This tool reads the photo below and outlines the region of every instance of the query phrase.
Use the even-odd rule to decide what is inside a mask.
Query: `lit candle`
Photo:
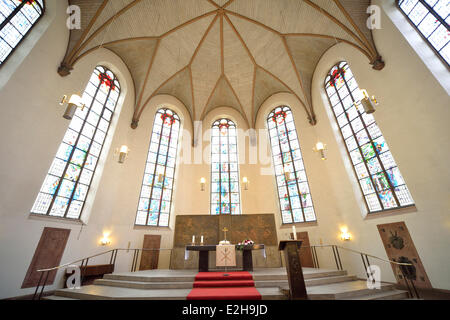
[[[195,244],[195,234],[192,238],[192,243]]]
[[[202,234],[201,238],[201,242],[203,245],[204,241],[204,236]]]
[[[292,227],[294,240],[298,240],[297,239],[296,227],[294,226]]]

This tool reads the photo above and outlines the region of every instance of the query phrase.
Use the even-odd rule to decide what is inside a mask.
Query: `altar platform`
[[[193,270],[151,270],[136,272],[116,273],[105,275],[104,279],[96,280],[94,284],[85,286],[78,290],[61,289],[55,291],[54,295],[44,298],[50,300],[138,300],[186,300],[193,288],[197,271]],[[396,290],[392,284],[383,283],[380,290],[369,290],[365,280],[360,280],[344,271],[304,268],[303,271],[309,300],[361,300],[384,299],[403,299],[407,297],[407,292]],[[264,300],[284,300],[289,298],[283,293],[288,286],[288,280],[285,268],[257,268],[249,274],[253,275],[254,286]],[[220,271],[212,269],[209,271]]]

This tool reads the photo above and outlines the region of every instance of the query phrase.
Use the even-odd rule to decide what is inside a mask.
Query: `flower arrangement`
[[[248,246],[252,246],[254,245],[254,241],[250,240],[251,239],[247,239],[242,242],[238,243],[238,244],[236,248],[238,250],[243,250],[244,248],[244,247]]]

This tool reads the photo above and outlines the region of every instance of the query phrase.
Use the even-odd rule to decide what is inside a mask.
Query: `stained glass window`
[[[288,106],[282,106],[277,108],[270,113],[267,122],[270,138],[276,178],[278,189],[278,193],[283,224],[310,222],[316,221],[316,217],[310,192],[309,186],[296,129],[292,112]]]
[[[438,54],[450,66],[450,29],[449,25],[450,21],[450,0],[399,0],[398,5],[401,10],[409,19]]]
[[[173,188],[179,135],[180,133],[180,118],[176,113],[168,109],[163,108],[156,113],[147,160],[135,224],[138,225],[167,227],[169,224],[169,219],[172,201]]]
[[[120,93],[120,85],[114,74],[105,67],[97,66],[94,71],[84,92],[82,99],[85,105],[84,109],[78,108],[68,128],[32,209],[33,214],[43,215],[73,219],[79,219],[90,187],[110,124]]]
[[[391,209],[413,205],[413,199],[385,140],[373,116],[366,113],[359,102],[364,97],[347,63],[342,62],[332,68],[326,79],[325,85],[328,97],[344,140],[369,211],[371,213]]]
[[[41,17],[44,11],[44,0],[0,0],[0,66],[4,63],[9,56],[23,39],[33,26]]]
[[[211,215],[224,215],[228,214],[237,215],[241,214],[240,201],[239,172],[238,158],[237,133],[236,125],[233,121],[226,119],[222,119],[215,122],[212,127],[211,148],[211,164],[212,168],[211,189]]]

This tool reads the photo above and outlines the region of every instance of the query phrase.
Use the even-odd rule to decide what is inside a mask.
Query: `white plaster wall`
[[[450,180],[448,139],[450,132],[448,124],[450,99],[445,89],[431,72],[394,25],[386,12],[390,15],[396,14],[388,4],[382,13],[382,29],[374,31],[374,38],[378,49],[386,63],[386,67],[381,71],[372,70],[363,56],[354,49],[344,45],[338,45],[329,50],[322,58],[316,69],[313,81],[313,101],[319,122],[316,128],[318,134],[328,145],[328,161],[322,165],[330,178],[326,183],[330,185],[331,191],[328,200],[331,207],[326,214],[328,220],[326,224],[320,223],[320,229],[323,234],[328,229],[331,235],[338,230],[340,225],[346,225],[355,238],[344,246],[366,252],[382,258],[387,258],[382,242],[377,229],[377,225],[392,222],[405,221],[432,284],[434,288],[450,289],[450,276],[448,272],[450,236]],[[360,87],[366,89],[380,100],[380,104],[374,116],[408,185],[416,204],[416,210],[401,210],[391,213],[366,218],[366,210],[342,139],[327,99],[323,84],[327,73],[334,64],[344,60],[348,61]],[[381,263],[384,280],[393,280],[392,273],[386,263]],[[355,267],[350,270],[357,270],[360,257],[352,258]],[[325,200],[315,197],[316,203]]]

